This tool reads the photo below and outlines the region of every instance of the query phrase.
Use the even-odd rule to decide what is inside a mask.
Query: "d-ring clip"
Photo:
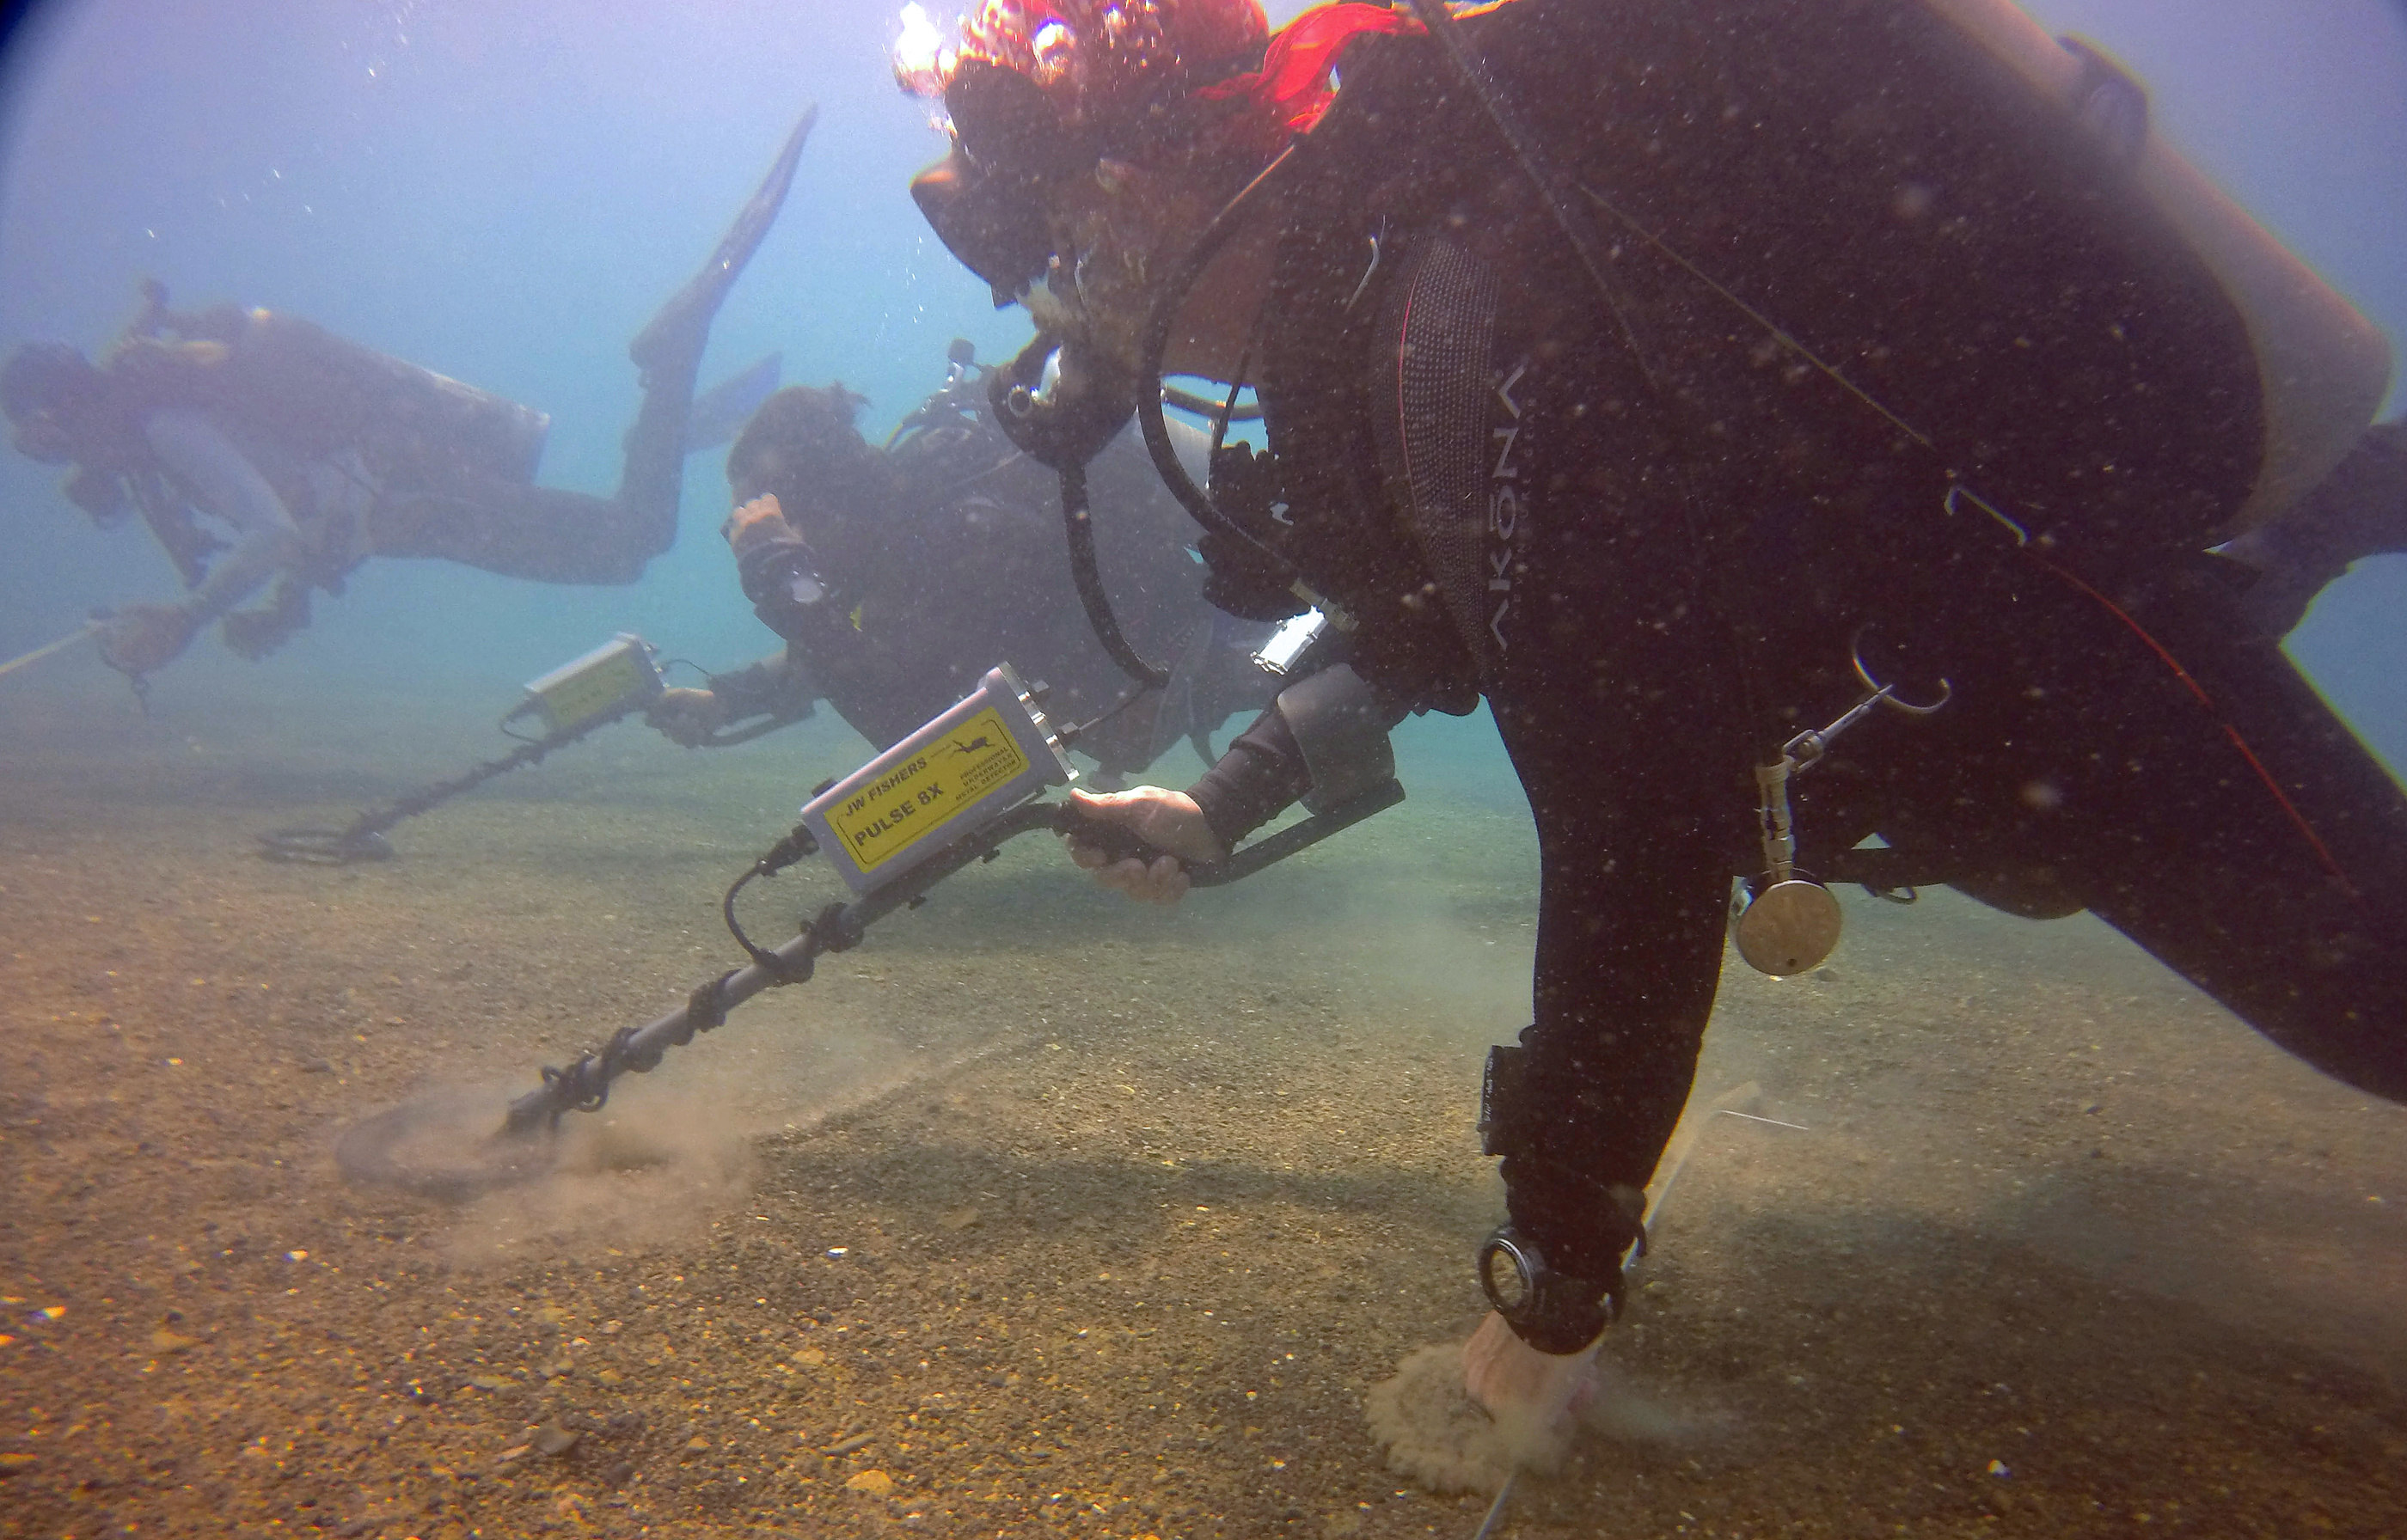
[[[1960,504],[1968,502],[1997,523],[2012,535],[2017,547],[2030,544],[2030,536],[2025,527],[1980,494],[1959,482],[1951,482],[1943,498],[1943,512],[1951,516],[1958,513]]]
[[[1884,705],[1913,716],[1927,716],[1945,706],[1952,698],[1952,683],[1943,677],[1940,698],[1928,705],[1917,705],[1898,698],[1894,685],[1881,684],[1873,678],[1860,657],[1860,644],[1865,627],[1859,629],[1851,645],[1851,661],[1858,677],[1869,693],[1840,717],[1822,729],[1801,732],[1784,745],[1783,755],[1791,774],[1811,767],[1824,756],[1831,741],[1863,718],[1876,705]]]
[[[1861,657],[1861,641],[1866,628],[1859,628],[1851,644],[1851,663],[1859,680],[1877,700],[1911,715],[1920,716],[1931,714],[1948,703],[1952,697],[1952,683],[1944,677],[1940,681],[1942,694],[1938,699],[1927,705],[1916,705],[1896,697],[1893,685],[1882,685],[1871,675]],[[1873,702],[1869,699],[1863,703],[1868,706]]]

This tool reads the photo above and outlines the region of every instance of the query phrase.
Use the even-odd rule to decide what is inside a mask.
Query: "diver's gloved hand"
[[[228,649],[249,661],[261,661],[276,650],[290,637],[294,629],[272,609],[237,611],[227,615],[221,623],[220,635]]]
[[[729,714],[725,704],[712,690],[671,686],[655,699],[646,710],[646,722],[675,742],[690,748],[707,745],[713,734],[727,725]]]
[[[762,494],[736,507],[722,525],[721,533],[740,564],[748,557],[776,544],[795,542],[798,538],[784,516],[779,500],[773,494]]]
[[[137,677],[158,670],[180,654],[197,630],[199,620],[182,604],[135,603],[118,610],[104,622],[97,640],[104,658],[112,667]]]
[[[762,621],[782,638],[812,649],[844,644],[854,627],[849,609],[820,575],[809,545],[788,521],[775,494],[762,494],[735,509],[721,530],[737,559],[739,583]]]
[[[1187,794],[1149,785],[1101,796],[1074,790],[1072,802],[1090,817],[1122,826],[1138,840],[1164,853],[1148,862],[1131,857],[1115,860],[1104,850],[1071,835],[1068,840],[1072,861],[1093,873],[1099,883],[1141,902],[1176,903],[1191,884],[1183,862],[1224,859],[1229,852],[1210,827],[1198,805]]]

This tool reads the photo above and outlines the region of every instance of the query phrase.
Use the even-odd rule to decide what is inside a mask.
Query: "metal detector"
[[[395,853],[385,834],[394,827],[508,771],[539,762],[550,753],[650,706],[665,689],[655,657],[657,650],[636,634],[622,631],[607,643],[527,684],[523,699],[501,718],[502,731],[522,741],[517,750],[366,812],[341,827],[293,825],[259,835],[263,858],[287,863],[335,865],[391,858]],[[709,734],[697,746],[724,747],[742,743],[790,724],[795,718],[779,715]],[[544,732],[532,739],[513,730],[512,724],[530,718],[540,720]]]
[[[697,984],[682,1004],[642,1026],[624,1026],[563,1067],[543,1067],[541,1085],[510,1102],[498,1128],[462,1150],[456,1140],[412,1138],[457,1113],[457,1096],[423,1099],[389,1109],[347,1128],[337,1140],[337,1159],[348,1180],[454,1201],[538,1177],[549,1165],[549,1137],[565,1113],[599,1110],[619,1075],[657,1068],[666,1052],[720,1025],[734,1007],[769,988],[808,982],[819,956],[857,946],[870,925],[900,909],[916,907],[929,891],[965,867],[993,860],[1009,840],[1038,830],[1075,835],[1117,858],[1161,854],[1069,803],[1041,800],[1042,793],[1077,779],[1064,751],[1070,733],[1049,723],[1033,690],[1006,664],[989,671],[975,692],[851,774],[816,788],[797,825],[736,879],[722,899],[722,915],[751,962]],[[1187,865],[1193,886],[1213,887],[1239,881],[1403,799],[1389,757],[1384,779],[1360,778],[1334,802],[1311,798],[1310,814],[1218,862]],[[824,906],[782,944],[765,949],[746,934],[734,909],[743,887],[817,855],[824,855],[854,897]]]

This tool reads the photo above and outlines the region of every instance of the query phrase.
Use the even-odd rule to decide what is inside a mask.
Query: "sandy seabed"
[[[1526,1019],[1534,854],[1509,786],[1405,771],[1414,800],[1287,867],[1167,914],[1107,902],[1032,838],[671,1057],[580,1124],[546,1181],[455,1206],[344,1184],[331,1152],[347,1122],[432,1088],[465,1086],[492,1105],[738,958],[715,915],[719,891],[859,745],[818,724],[740,751],[691,756],[624,727],[395,831],[396,861],[329,870],[256,860],[258,829],[331,820],[504,747],[437,699],[316,699],[197,683],[147,722],[87,673],[0,696],[0,1533],[10,1535],[734,1535],[1469,1536],[1485,1498],[1429,1490],[1384,1464],[1365,1400],[1418,1350],[1462,1338],[1479,1317],[1468,1258],[1502,1205],[1472,1129],[1482,1052]],[[1606,1401],[1555,1475],[1522,1481],[1503,1535],[2385,1535],[2407,1529],[2407,1114],[2320,1080],[2088,919],[2033,925],[1938,893],[1907,909],[1848,896],[1850,936],[1826,969],[1778,982],[1730,966],[1698,1092],[1752,1114],[1701,1116],[1627,1321],[1608,1340]],[[762,886],[747,911],[773,934],[835,886],[809,867]]]

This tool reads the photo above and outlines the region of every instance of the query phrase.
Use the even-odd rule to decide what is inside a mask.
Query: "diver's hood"
[[[1033,341],[987,382],[997,419],[1018,447],[1055,469],[1083,462],[1122,428],[1135,410],[1140,385],[1135,346],[1152,299],[1146,273],[1172,226],[1123,212],[1096,216],[1082,182],[1092,179],[1110,200],[1126,197],[1146,207],[1145,186],[1169,187],[1195,174],[1185,162],[1212,124],[1230,117],[1231,104],[1198,100],[1164,104],[1114,131],[1066,122],[1041,88],[1018,71],[974,59],[961,64],[945,92],[954,140],[947,155],[912,179],[912,198],[949,252],[990,285],[996,306],[1027,302],[1039,329]],[[1194,74],[1215,80],[1260,58],[1252,54]],[[1148,185],[1148,168],[1161,162],[1181,169]]]

